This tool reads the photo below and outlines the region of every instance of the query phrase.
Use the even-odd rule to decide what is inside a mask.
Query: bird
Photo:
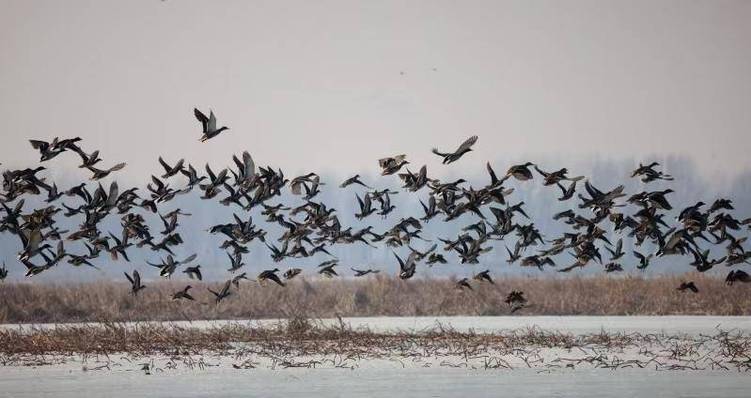
[[[617,242],[615,247],[614,249],[610,249],[610,248],[606,246],[605,248],[611,255],[611,261],[614,261],[619,259],[625,254],[622,248],[623,244],[623,240],[621,237]]]
[[[660,171],[657,171],[653,168],[660,165],[658,162],[653,162],[647,165],[644,165],[640,163],[638,168],[632,172],[631,178],[642,176],[641,181],[645,183],[660,179],[661,180],[672,181],[673,177]]]
[[[218,304],[224,299],[225,299],[231,295],[230,286],[231,288],[232,280],[227,280],[222,287],[222,289],[217,292],[211,289],[212,288],[207,288],[207,290],[215,296],[215,303]]]
[[[8,275],[8,271],[4,262],[3,263],[2,268],[0,268],[0,281],[4,281],[7,277]]]
[[[550,172],[546,172],[540,169],[537,165],[533,165],[535,170],[543,177],[543,185],[548,186],[561,183],[559,182],[565,180],[574,182],[574,183],[584,178],[584,176],[570,177],[567,176],[568,172],[568,168],[562,168],[556,171]]]
[[[399,257],[396,253],[393,253],[399,264],[400,268],[399,277],[402,279],[408,279],[415,275],[416,267],[416,252],[412,251],[407,258],[406,262]]]
[[[90,155],[79,149],[77,152],[81,158],[82,162],[77,168],[87,168],[93,166],[101,161],[98,150],[93,151]]]
[[[200,264],[195,266],[190,267],[186,267],[186,269],[182,272],[188,275],[190,279],[198,279],[200,282],[202,279],[201,266]]]
[[[363,200],[357,193],[356,197],[361,212],[355,214],[355,215],[359,221],[367,217],[377,211],[377,209],[372,207],[372,203],[370,194],[366,194]]]
[[[725,281],[727,285],[732,285],[736,282],[748,283],[751,282],[751,276],[746,272],[742,270],[731,270],[727,276]]]
[[[319,274],[329,278],[332,278],[339,275],[338,274],[334,268],[337,264],[337,262],[334,262],[330,264],[319,268],[318,272]]]
[[[230,267],[228,271],[233,273],[241,268],[246,264],[242,262],[242,253],[237,252],[234,256],[229,253],[226,253],[230,261]]]
[[[105,170],[95,168],[92,166],[85,167],[93,173],[90,179],[93,180],[100,180],[107,177],[113,172],[121,170],[128,164],[124,162],[118,164],[108,169],[103,169]]]
[[[365,276],[369,274],[376,274],[380,272],[380,270],[375,270],[371,269],[363,270],[352,268],[351,269],[354,273],[355,271],[355,277],[360,277]]]
[[[485,270],[476,274],[473,278],[476,280],[481,281],[485,281],[491,284],[495,284],[489,273],[490,272],[489,270]]]
[[[508,254],[508,258],[507,263],[511,264],[516,262],[517,260],[521,258],[522,254],[521,256],[520,249],[521,249],[520,245],[516,245],[515,248],[514,252],[513,252],[507,247],[506,246],[506,250]]]
[[[447,153],[441,152],[436,148],[431,149],[433,153],[443,158],[442,164],[449,164],[454,162],[460,159],[464,155],[469,152],[473,150],[471,148],[478,140],[478,136],[474,135],[463,142],[455,151],[451,153]]]
[[[531,162],[527,162],[523,164],[514,165],[509,168],[505,176],[510,176],[520,181],[525,181],[529,180],[533,178],[533,173],[529,170],[529,166],[533,166],[535,164]]]
[[[614,262],[610,262],[605,265],[605,271],[606,273],[617,272],[623,271],[622,265],[618,263]]]
[[[559,183],[555,183],[560,189],[562,191],[562,195],[557,199],[560,201],[566,201],[572,198],[576,191],[576,189],[577,181],[572,181],[568,188],[565,187]]]
[[[267,281],[269,280],[283,287],[285,286],[284,282],[282,281],[276,273],[280,271],[277,267],[272,270],[266,270],[261,272],[256,279],[263,285]]]
[[[654,255],[650,253],[650,254],[646,256],[636,251],[633,251],[633,255],[639,260],[639,265],[637,265],[638,270],[639,269],[645,269],[649,266],[650,260],[653,256]]]
[[[676,290],[683,291],[689,290],[694,293],[698,293],[700,289],[698,289],[693,281],[688,281],[690,282],[681,282],[680,286]]]
[[[146,286],[142,285],[141,283],[141,279],[140,275],[137,270],[134,270],[132,274],[132,278],[127,272],[123,272],[128,280],[131,284],[131,292],[134,296],[138,294],[138,292],[146,287]]]
[[[357,174],[347,179],[343,182],[340,184],[340,188],[344,188],[348,186],[353,184],[357,184],[362,186],[366,188],[371,188],[371,187],[367,185],[360,180],[360,176],[361,175]]]
[[[514,313],[526,306],[528,300],[524,296],[524,292],[520,291],[512,290],[507,296],[504,301],[511,307],[511,313]]]
[[[201,122],[202,126],[202,135],[199,141],[204,142],[219,135],[222,132],[229,129],[228,127],[224,126],[217,128],[217,121],[213,111],[210,111],[210,115],[208,117],[195,107],[194,109],[194,114],[196,118]]]
[[[290,280],[301,273],[303,269],[297,268],[291,268],[284,272],[283,276],[286,280]]]
[[[52,159],[68,149],[76,151],[80,151],[76,144],[77,142],[81,141],[81,137],[77,137],[69,139],[64,139],[60,140],[59,137],[55,137],[52,142],[48,142],[39,140],[29,140],[33,148],[39,151],[41,156],[40,158],[40,162],[44,162]]]
[[[166,163],[161,156],[158,159],[161,166],[165,169],[165,173],[160,177],[165,179],[171,177],[180,173],[184,170],[184,159],[179,160],[172,166]]]
[[[383,158],[378,161],[380,166],[382,170],[382,175],[390,175],[394,174],[400,170],[403,166],[409,163],[406,159],[406,155],[402,154],[397,156]]]
[[[428,255],[428,259],[425,263],[431,266],[435,264],[445,264],[448,262],[447,261],[443,255],[439,253],[431,253]]]
[[[234,276],[230,281],[235,287],[237,289],[241,288],[240,287],[240,281],[243,280],[250,280],[247,278],[247,274],[244,272]]]
[[[175,300],[181,299],[185,299],[193,301],[194,299],[188,292],[188,290],[192,288],[191,287],[190,285],[187,285],[184,289],[176,292],[172,295],[172,299]]]
[[[462,279],[456,282],[456,284],[457,288],[461,290],[464,289],[473,290],[473,289],[467,277]]]

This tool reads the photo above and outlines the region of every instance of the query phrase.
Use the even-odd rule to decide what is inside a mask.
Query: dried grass
[[[518,367],[538,368],[544,371],[581,366],[612,369],[627,368],[653,368],[657,370],[728,370],[748,372],[751,368],[751,337],[744,333],[718,330],[714,335],[679,335],[627,333],[601,333],[578,335],[545,331],[535,328],[495,333],[462,332],[439,326],[430,330],[418,332],[390,332],[378,333],[365,329],[353,330],[343,322],[333,326],[323,326],[304,318],[292,318],[273,327],[262,327],[234,323],[206,328],[186,327],[163,323],[127,324],[118,323],[63,325],[52,328],[0,328],[0,366],[32,366],[60,364],[67,361],[80,362],[86,369],[106,369],[148,359],[150,364],[145,370],[175,369],[182,364],[187,368],[213,366],[222,366],[220,358],[230,359],[234,369],[254,368],[263,363],[270,368],[307,367],[325,366],[355,368],[365,361],[384,360],[421,366],[460,367],[507,369]],[[163,368],[155,367],[155,357],[163,363]]]
[[[565,278],[518,278],[498,279],[495,285],[476,283],[473,291],[457,289],[454,281],[446,279],[419,279],[406,281],[384,276],[363,279],[305,280],[301,278],[293,281],[283,288],[275,285],[262,287],[254,282],[246,282],[227,299],[216,305],[206,287],[217,288],[219,284],[192,283],[195,302],[171,300],[171,293],[184,287],[186,282],[146,282],[147,287],[136,297],[129,294],[129,287],[126,283],[106,282],[56,285],[24,283],[0,284],[0,323],[53,323],[95,321],[194,320],[288,318],[302,317],[323,318],[362,316],[405,316],[508,315],[511,309],[502,301],[511,290],[522,290],[530,304],[517,314],[528,315],[751,315],[751,289],[744,285],[726,286],[722,279],[700,274],[646,278],[598,276]],[[701,293],[680,292],[675,289],[682,280],[694,280]]]

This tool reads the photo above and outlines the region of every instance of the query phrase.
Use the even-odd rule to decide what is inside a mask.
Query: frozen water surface
[[[684,371],[652,372],[644,370],[590,370],[543,373],[528,369],[510,370],[418,369],[378,369],[356,370],[330,369],[244,370],[224,369],[145,375],[140,372],[85,372],[55,367],[37,368],[5,368],[0,377],[0,397],[198,397],[202,396],[241,397],[255,396],[284,397],[342,396],[351,397],[434,397],[438,396],[493,397],[729,397],[749,397],[751,381],[747,375],[724,372],[702,372]]]
[[[254,369],[235,369],[231,365],[237,361],[233,358],[208,356],[206,360],[214,365],[201,368],[154,369],[149,376],[140,370],[139,359],[118,360],[119,364],[106,369],[96,369],[97,361],[90,360],[85,363],[75,357],[61,364],[36,367],[28,366],[0,366],[0,397],[147,397],[250,396],[289,397],[303,396],[390,397],[424,397],[447,396],[488,397],[751,397],[751,375],[733,370],[683,370],[657,371],[652,368],[601,369],[578,365],[574,368],[561,367],[554,369],[528,368],[521,362],[513,363],[514,369],[484,369],[480,360],[465,362],[464,367],[436,366],[437,362],[424,361],[363,360],[353,369],[327,367],[309,368],[270,368],[269,363],[259,363]],[[698,317],[694,316],[648,317],[606,317],[570,316],[566,317],[488,317],[352,318],[342,320],[354,328],[366,327],[375,331],[420,331],[441,325],[459,330],[473,329],[478,332],[505,331],[531,327],[577,334],[596,333],[600,331],[681,334],[688,335],[715,334],[718,328],[751,333],[751,317]],[[260,321],[233,321],[179,322],[180,326],[211,327],[228,322],[274,324],[273,320]],[[542,355],[550,359],[562,353],[553,350]],[[156,362],[163,366],[167,358],[158,358]],[[321,320],[325,323],[338,323],[338,320]],[[633,355],[626,351],[616,355]],[[20,327],[15,324],[1,327]]]
[[[743,316],[490,316],[486,317],[456,316],[454,317],[381,317],[343,318],[344,322],[354,328],[366,328],[377,332],[400,331],[420,331],[440,326],[453,328],[459,331],[473,330],[479,333],[488,333],[533,327],[576,334],[587,333],[596,333],[602,330],[610,332],[671,333],[700,334],[716,332],[718,327],[724,330],[733,329],[751,333],[751,317]],[[280,321],[267,319],[266,320],[196,321],[163,322],[184,327],[206,328],[231,323],[265,326],[274,325]],[[1,324],[0,328],[16,327],[29,328],[35,327],[42,328],[54,327],[54,324],[19,325]],[[326,325],[338,325],[339,319],[323,319],[318,321]]]

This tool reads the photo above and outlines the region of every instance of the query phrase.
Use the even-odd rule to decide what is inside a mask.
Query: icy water
[[[491,316],[485,317],[456,316],[452,317],[379,317],[345,318],[341,321],[353,328],[366,328],[376,332],[403,331],[418,331],[440,327],[448,327],[461,331],[472,330],[479,333],[486,333],[535,327],[547,330],[577,334],[586,333],[596,333],[602,330],[609,332],[672,333],[684,333],[688,334],[713,333],[718,329],[751,332],[751,317],[745,316]],[[226,321],[180,321],[163,323],[184,327],[208,328],[231,323],[269,326],[277,324],[279,320],[268,319],[247,321],[238,320]],[[20,328],[27,329],[56,327],[52,324],[19,325],[11,324],[0,324],[0,328]],[[339,319],[324,319],[317,321],[325,325],[338,325]]]
[[[662,370],[631,368],[613,370],[581,366],[555,369],[527,368],[521,364],[515,365],[513,370],[499,369],[440,367],[421,367],[420,363],[403,365],[398,362],[365,360],[356,369],[328,368],[307,369],[303,368],[270,369],[267,365],[251,369],[236,369],[230,366],[231,358],[208,357],[208,361],[223,362],[222,366],[187,369],[155,370],[149,376],[139,370],[141,365],[135,360],[116,358],[120,365],[107,369],[92,369],[94,361],[87,362],[88,368],[76,361],[46,366],[0,366],[0,397],[208,397],[243,397],[248,396],[291,397],[339,396],[354,397],[435,397],[440,396],[499,397],[751,397],[751,374],[734,371],[698,370]],[[751,333],[751,317],[603,317],[490,317],[352,318],[342,320],[354,328],[368,328],[375,331],[417,331],[441,327],[482,332],[504,331],[533,327],[576,334],[595,333],[599,331],[682,334],[695,335],[716,333],[718,328]],[[208,322],[179,322],[180,326],[211,327],[232,321],[212,321]],[[277,321],[240,321],[271,325]],[[324,323],[338,323],[338,320],[320,320]],[[30,327],[3,324],[2,327]],[[35,325],[39,327],[54,327],[54,325]]]
[[[330,369],[244,370],[211,370],[177,373],[144,375],[140,372],[80,372],[48,367],[44,368],[3,369],[0,378],[0,396],[5,397],[234,397],[262,396],[273,397],[418,397],[587,397],[749,397],[751,393],[751,378],[745,375],[722,372],[703,372],[683,371],[653,372],[642,370],[595,370],[542,373],[527,369],[512,370],[414,369],[379,369],[357,370]]]

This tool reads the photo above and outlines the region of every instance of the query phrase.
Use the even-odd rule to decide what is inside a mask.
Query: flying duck
[[[210,116],[208,117],[196,108],[194,108],[194,114],[197,119],[201,122],[202,126],[202,135],[199,141],[204,142],[219,135],[222,132],[229,129],[228,127],[224,126],[220,128],[217,128],[217,121],[213,111],[210,110]]]
[[[457,148],[455,152],[449,153],[445,153],[441,152],[436,148],[432,148],[432,153],[444,158],[442,164],[449,164],[461,158],[465,154],[472,150],[471,147],[478,141],[478,136],[475,135],[470,137]]]

